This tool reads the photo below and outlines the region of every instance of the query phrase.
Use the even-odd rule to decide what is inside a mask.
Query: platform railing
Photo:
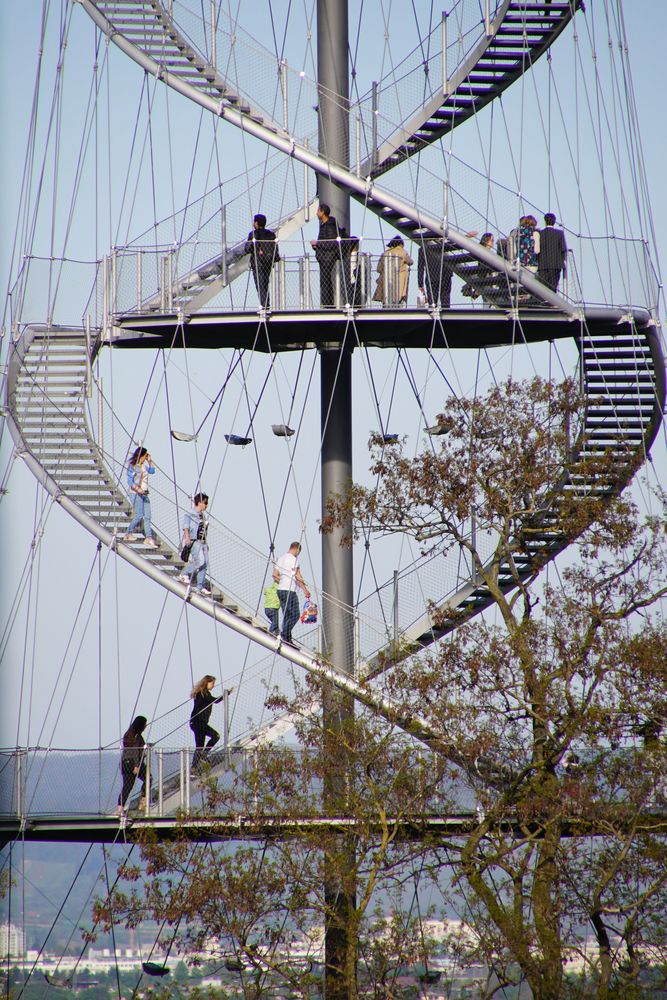
[[[200,263],[193,264],[191,245],[117,248],[100,263],[94,297],[105,318],[105,331],[125,317],[169,314],[186,318],[197,312],[257,313],[262,305],[242,246],[236,245],[221,251],[220,244],[197,244]],[[280,242],[280,259],[270,273],[268,312],[311,312],[323,308],[339,310],[429,309],[418,285],[419,243],[405,239],[405,248],[413,263],[407,269],[405,292],[402,296],[399,259],[389,255],[380,263],[387,244],[367,237],[341,240],[333,249],[330,267],[334,300],[322,303],[320,292],[321,269],[314,252],[303,252],[303,241]],[[656,306],[660,287],[645,240],[578,237],[567,256],[558,291],[571,304],[595,303]],[[504,308],[516,293],[505,286],[507,280],[498,275],[498,286],[485,293],[483,278],[494,272],[462,254],[445,259],[445,268],[452,271],[451,308],[482,309]],[[518,305],[545,307],[524,293]],[[614,288],[609,303],[595,290],[599,287]],[[483,279],[480,288],[475,292],[475,277]],[[473,268],[465,275],[466,264]]]
[[[308,752],[300,748],[272,748],[268,756],[257,748],[223,748],[210,751],[203,766],[193,766],[193,748],[146,744],[142,762],[146,770],[145,797],[141,782],[137,780],[126,803],[128,817],[160,818],[206,811],[210,790],[217,790],[215,814],[219,819],[238,817],[288,817],[295,811],[289,793],[279,790],[274,776],[286,766],[295,776],[300,772],[299,761]],[[32,748],[10,748],[0,750],[0,818],[29,822],[32,817],[117,817],[122,780],[120,768],[121,748],[80,750]],[[421,805],[426,812],[445,815],[474,812],[476,801],[470,785],[462,776],[437,788],[429,787],[428,776],[433,771],[428,754],[423,754],[421,760],[424,793]],[[299,815],[316,817],[323,814],[322,783],[314,778],[299,787]]]

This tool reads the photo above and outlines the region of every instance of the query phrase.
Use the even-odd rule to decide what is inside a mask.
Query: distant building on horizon
[[[10,923],[3,923],[0,927],[0,960],[5,960],[11,957],[22,958],[24,951],[24,933],[22,929]]]

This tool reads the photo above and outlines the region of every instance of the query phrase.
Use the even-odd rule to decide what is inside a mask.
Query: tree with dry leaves
[[[489,610],[476,618],[434,598],[430,612],[440,641],[420,650],[400,644],[368,670],[368,686],[380,683],[398,706],[396,727],[361,707],[332,735],[312,708],[323,692],[312,679],[289,701],[275,692],[271,703],[297,717],[298,752],[263,746],[237,780],[208,778],[201,810],[211,844],[193,843],[192,817],[184,816],[174,843],[142,842],[143,864],[122,871],[129,884],[97,903],[97,918],[137,922],[148,916],[173,926],[192,955],[213,954],[237,969],[245,996],[258,997],[282,988],[304,997],[320,992],[321,927],[341,916],[322,888],[338,881],[350,903],[340,926],[347,966],[323,972],[336,977],[339,995],[399,996],[401,965],[428,970],[436,945],[423,928],[428,900],[438,899],[440,912],[461,917],[446,942],[461,967],[485,964],[474,988],[488,999],[527,984],[534,999],[654,997],[667,967],[667,812],[663,726],[667,713],[667,632],[662,603],[667,592],[664,494],[652,495],[653,514],[643,516],[619,485],[630,478],[634,456],[597,454],[579,435],[579,400],[573,383],[557,386],[538,379],[496,387],[483,399],[450,401],[439,418],[439,433],[415,458],[375,437],[370,443],[375,487],[352,486],[346,495],[330,498],[325,528],[350,522],[378,534],[406,533],[431,553],[457,547],[465,553]],[[426,719],[437,737],[428,749],[405,734],[412,714]],[[231,838],[227,822],[253,791],[242,840]],[[461,823],[443,829],[442,818],[466,812]],[[290,951],[299,939],[304,965]]]

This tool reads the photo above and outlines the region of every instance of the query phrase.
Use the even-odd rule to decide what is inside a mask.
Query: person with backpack
[[[211,596],[211,591],[206,586],[206,575],[209,559],[209,548],[207,540],[208,526],[205,514],[209,501],[208,494],[198,493],[193,497],[194,509],[185,515],[184,524],[184,549],[189,548],[188,560],[178,579],[182,582],[192,585],[192,577],[196,575],[194,589],[205,596]]]

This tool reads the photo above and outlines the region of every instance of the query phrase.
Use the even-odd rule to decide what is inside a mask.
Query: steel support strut
[[[318,63],[319,155],[349,165],[348,0],[318,0],[317,17]],[[346,490],[352,478],[352,380],[351,349],[345,341],[321,349],[321,497],[323,516],[328,495]],[[350,916],[356,905],[354,882],[349,877],[355,862],[354,837],[341,834],[344,841],[335,853],[338,858],[344,858],[345,874],[328,861],[324,873],[325,917],[325,994],[328,1000],[345,1000],[351,993],[350,987],[356,982],[356,947],[349,934]],[[353,618],[353,555],[351,547],[341,545],[342,535],[351,533],[344,526],[322,536],[322,590],[328,595],[323,604],[323,653],[338,671],[351,675],[354,669]],[[354,720],[354,701],[331,685],[326,685],[323,694],[323,721],[329,764],[324,789],[326,810],[332,815],[343,808],[347,769],[342,749],[346,744],[345,734]],[[319,204],[328,204],[339,225],[350,231],[350,195],[347,189],[333,184],[330,178],[320,173],[318,184]],[[336,267],[346,266],[342,256]]]

